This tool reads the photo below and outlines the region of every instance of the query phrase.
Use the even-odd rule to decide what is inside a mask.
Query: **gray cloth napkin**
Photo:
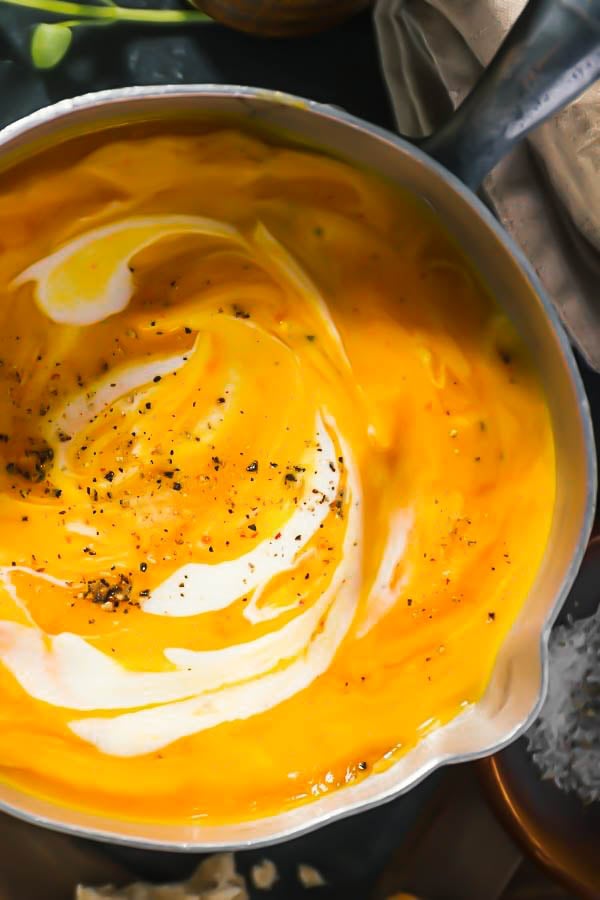
[[[600,372],[600,82],[560,113],[534,132],[529,139],[496,167],[484,183],[484,193],[501,222],[529,258],[558,311],[572,339],[590,365]],[[525,0],[378,0],[375,10],[375,21],[384,72],[400,133],[410,137],[428,134],[444,121],[469,92],[525,5]]]

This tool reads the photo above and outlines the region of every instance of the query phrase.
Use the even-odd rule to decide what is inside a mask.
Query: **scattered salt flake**
[[[271,860],[265,859],[252,866],[250,875],[253,883],[256,888],[260,890],[270,890],[278,879],[278,874],[276,866]]]
[[[323,886],[327,884],[326,880],[317,869],[310,865],[302,863],[298,865],[297,870],[298,879],[305,888],[314,888]]]
[[[543,778],[551,780],[563,791],[577,794],[585,804],[600,801],[600,608],[593,616],[575,622],[571,621],[553,630],[549,644],[549,682],[546,700],[538,718],[527,733],[528,749]]]

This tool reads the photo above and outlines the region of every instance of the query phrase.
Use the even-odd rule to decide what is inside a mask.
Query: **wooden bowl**
[[[318,32],[340,23],[371,4],[372,0],[193,0],[196,6],[216,20],[235,29],[261,36],[272,37],[294,37]]]

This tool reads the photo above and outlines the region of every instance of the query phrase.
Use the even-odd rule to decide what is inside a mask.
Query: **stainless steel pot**
[[[525,258],[471,190],[449,170],[453,169],[474,188],[492,165],[524,134],[576,94],[600,74],[600,30],[600,0],[534,0],[477,89],[445,129],[419,149],[404,140],[331,107],[274,92],[243,87],[203,86],[137,87],[91,94],[48,107],[10,126],[0,133],[0,168],[44,146],[76,134],[121,122],[185,115],[189,117],[233,116],[287,133],[372,170],[409,188],[428,202],[463,247],[532,350],[546,390],[553,423],[557,468],[557,495],[551,535],[541,568],[520,616],[500,651],[485,698],[474,708],[432,734],[388,770],[294,810],[266,819],[223,826],[148,824],[122,821],[69,809],[0,784],[0,808],[35,823],[78,835],[144,847],[194,851],[265,844],[288,838],[399,795],[442,764],[469,760],[498,750],[524,731],[540,707],[547,681],[547,639],[553,621],[577,573],[591,529],[596,493],[596,460],[589,408],[572,352],[554,310]],[[449,168],[434,160],[427,151],[441,158]]]

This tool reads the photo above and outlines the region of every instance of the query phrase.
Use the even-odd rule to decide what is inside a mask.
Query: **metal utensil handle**
[[[503,156],[530,131],[561,109],[600,77],[600,0],[530,0],[472,92],[442,128],[419,144],[423,149],[449,169],[471,188],[477,189],[486,175]]]

